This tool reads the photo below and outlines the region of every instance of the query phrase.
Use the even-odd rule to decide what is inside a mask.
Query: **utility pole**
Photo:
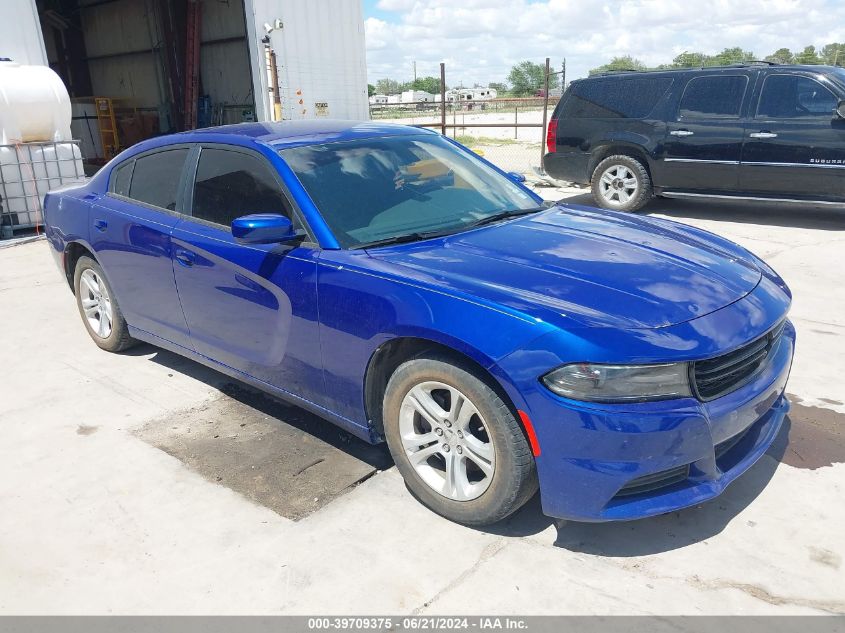
[[[566,86],[566,59],[564,57],[562,64],[561,79],[560,83],[561,93],[562,96]]]
[[[414,59],[413,64],[413,70],[414,82],[416,82],[417,78],[416,62]]]

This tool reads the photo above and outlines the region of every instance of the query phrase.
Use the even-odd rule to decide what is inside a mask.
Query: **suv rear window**
[[[644,77],[626,78],[604,78],[573,83],[559,116],[569,118],[642,118],[648,115],[673,83],[672,77]]]
[[[690,80],[686,87],[680,103],[678,115],[679,119],[700,118],[738,118],[742,102],[748,81],[747,77],[743,75],[732,76],[712,76],[696,77]]]

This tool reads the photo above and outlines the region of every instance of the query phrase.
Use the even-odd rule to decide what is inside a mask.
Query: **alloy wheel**
[[[476,406],[458,389],[438,381],[425,381],[411,388],[402,401],[399,417],[399,430],[404,451],[411,465],[426,484],[441,495],[455,501],[470,501],[482,495],[489,488],[495,469],[495,452],[486,423]]]
[[[610,165],[602,174],[599,183],[599,190],[600,194],[605,201],[613,205],[623,205],[636,196],[639,188],[639,184],[632,170],[625,165],[621,164]]]
[[[91,329],[99,338],[104,339],[108,338],[112,331],[113,316],[111,300],[106,285],[97,273],[90,268],[84,270],[80,277],[81,304],[88,323]]]

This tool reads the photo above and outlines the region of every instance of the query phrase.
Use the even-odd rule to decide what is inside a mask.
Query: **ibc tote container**
[[[40,214],[44,197],[48,190],[83,178],[84,174],[78,142],[70,139],[71,107],[67,90],[58,75],[47,67],[21,65],[6,59],[0,59],[0,238],[11,237],[15,230],[34,227],[41,222]]]

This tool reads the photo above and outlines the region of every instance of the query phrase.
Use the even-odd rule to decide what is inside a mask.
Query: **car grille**
[[[696,395],[702,400],[711,400],[737,389],[748,382],[764,365],[766,360],[779,341],[786,321],[782,321],[767,334],[734,351],[714,358],[698,361],[693,364],[692,375]]]
[[[690,466],[688,464],[637,478],[632,480],[617,492],[616,497],[628,496],[648,492],[674,484],[685,480],[689,475],[689,470]]]

